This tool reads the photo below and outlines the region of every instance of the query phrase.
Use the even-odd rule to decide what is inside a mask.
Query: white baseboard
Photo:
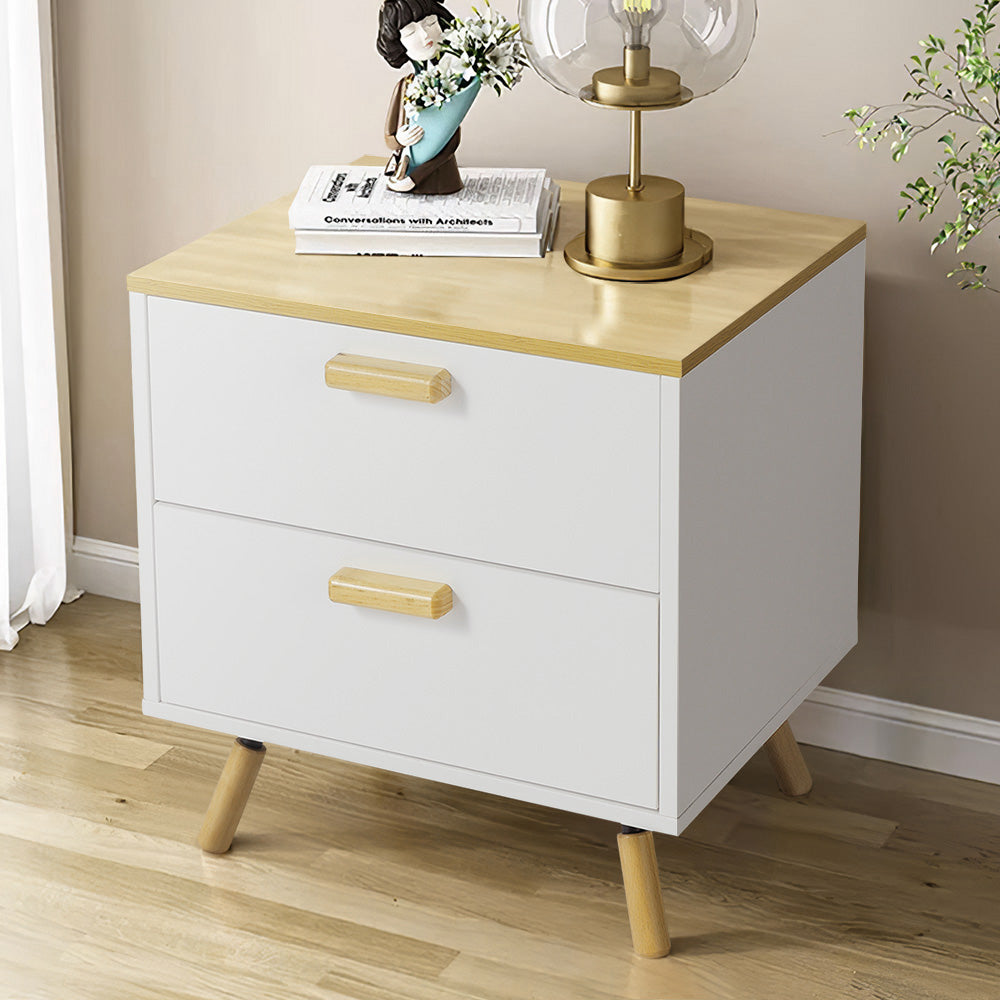
[[[1000,784],[1000,722],[851,692],[821,687],[794,713],[791,721],[797,738],[807,744],[994,784]]]
[[[802,743],[1000,785],[1000,722],[820,686],[794,714],[791,720],[798,740]],[[138,549],[88,538],[75,538],[70,565],[70,583],[94,594],[135,602],[139,600]]]
[[[134,602],[139,602],[139,583],[138,548],[78,536],[74,539],[68,570],[69,583],[93,594]]]

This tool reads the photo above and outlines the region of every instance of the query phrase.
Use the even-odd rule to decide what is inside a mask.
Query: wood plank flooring
[[[1000,788],[806,747],[816,786],[806,801],[781,797],[763,754],[753,759],[682,838],[656,837],[675,954],[662,962],[632,957],[613,824],[271,747],[230,856],[205,857],[193,842],[232,738],[141,717],[138,610],[134,605],[86,596],[44,628],[28,628],[14,653],[0,654],[0,1000],[564,1000],[1000,1000]]]

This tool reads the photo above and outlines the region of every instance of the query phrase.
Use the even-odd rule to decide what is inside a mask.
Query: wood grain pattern
[[[1000,996],[1000,788],[807,747],[804,754],[818,782],[809,799],[790,802],[779,794],[765,754],[758,754],[682,838],[656,837],[661,882],[667,887],[674,946],[669,961],[645,962],[632,955],[613,823],[271,747],[232,851],[223,858],[203,855],[192,842],[231,737],[141,717],[138,608],[87,595],[43,628],[26,628],[16,651],[0,656],[0,701],[10,712],[0,745],[0,996],[105,1000],[198,1000],[208,997],[324,1000],[535,1000],[543,996],[582,1000],[968,1000]],[[92,757],[87,741],[66,742],[66,725],[168,748],[142,770],[133,755],[117,761]]]
[[[144,769],[168,752],[169,746],[149,740],[138,740],[131,737],[79,725],[69,720],[57,720],[47,719],[46,724],[46,745],[70,753],[83,755],[107,762],[140,769]],[[40,707],[32,704],[13,704],[0,700],[0,739],[14,740],[30,747],[34,742],[36,733],[41,730],[44,714]]]
[[[331,602],[437,620],[453,609],[453,593],[451,587],[446,584],[375,572],[354,568],[342,568],[329,579],[329,595]]]
[[[289,195],[134,272],[127,281],[130,291],[348,325],[672,376],[685,374],[867,236],[865,224],[854,221],[693,199],[687,201],[687,224],[708,233],[715,241],[715,262],[681,281],[637,285],[586,278],[570,270],[561,249],[583,229],[584,184],[563,181],[563,203],[555,250],[543,259],[375,258],[296,255],[287,217]]]
[[[345,354],[339,354],[327,363],[325,369],[326,384],[331,388],[368,393],[435,404],[448,397],[452,390],[452,375],[445,369],[403,362]]]
[[[266,753],[263,747],[258,749],[245,746],[237,740],[233,745],[209,804],[198,838],[198,843],[203,851],[213,854],[223,854],[229,851]]]
[[[787,796],[798,797],[808,794],[813,786],[813,780],[789,723],[785,722],[767,741],[765,748],[774,770],[780,788]]]
[[[634,952],[640,957],[657,959],[669,955],[671,945],[662,897],[653,833],[647,831],[618,834],[618,845]]]

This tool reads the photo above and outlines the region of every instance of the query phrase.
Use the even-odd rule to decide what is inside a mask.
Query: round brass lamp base
[[[681,253],[670,262],[652,265],[611,263],[591,256],[586,249],[586,235],[582,234],[568,244],[564,251],[565,258],[570,267],[583,274],[603,279],[625,281],[659,281],[679,278],[697,271],[712,260],[714,245],[712,239],[702,232],[690,229],[684,229],[684,247]]]

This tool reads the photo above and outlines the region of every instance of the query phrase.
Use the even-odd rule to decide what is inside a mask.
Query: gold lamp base
[[[628,175],[614,175],[593,180],[586,188],[586,232],[569,243],[563,255],[571,268],[588,276],[621,281],[657,281],[673,279],[693,273],[712,260],[715,245],[706,234],[685,227],[685,190],[679,182],[661,177],[643,175],[641,165],[642,111],[676,107],[693,99],[693,92],[684,86],[677,72],[652,66],[649,45],[625,45],[622,65],[598,71],[580,95],[585,102],[630,111],[630,150]]]
[[[564,250],[564,257],[571,268],[585,275],[608,280],[629,281],[661,281],[679,278],[695,272],[711,261],[713,253],[713,241],[704,233],[686,228],[683,251],[675,262],[661,265],[616,264],[593,257],[586,251],[586,235],[582,234],[570,242]]]
[[[677,181],[655,176],[643,176],[639,189],[631,186],[629,176],[615,175],[591,181],[586,190],[586,232],[572,241],[563,252],[568,264],[580,273],[595,277],[626,281],[656,281],[678,278],[698,270],[712,259],[714,244],[707,235],[684,227],[684,187]]]

